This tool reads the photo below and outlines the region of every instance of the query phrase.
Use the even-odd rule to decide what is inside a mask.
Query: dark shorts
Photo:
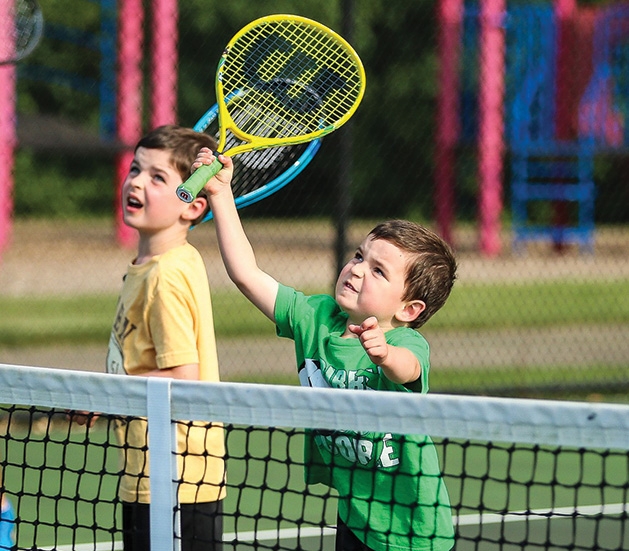
[[[340,518],[337,518],[337,529],[335,545],[335,550],[338,551],[374,551],[373,550],[357,538],[357,536],[348,528],[346,524],[342,522]]]
[[[222,501],[216,502],[184,504],[180,505],[181,513],[180,517],[181,551],[222,551],[223,522],[222,511]],[[122,515],[123,519],[123,539],[124,551],[150,551],[150,513],[148,504],[132,503],[123,503]]]

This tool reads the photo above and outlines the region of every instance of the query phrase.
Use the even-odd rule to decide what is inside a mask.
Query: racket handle
[[[177,194],[180,199],[187,203],[191,203],[203,188],[209,179],[216,175],[220,171],[223,166],[217,159],[209,165],[204,165],[200,167],[183,183],[177,188]]]

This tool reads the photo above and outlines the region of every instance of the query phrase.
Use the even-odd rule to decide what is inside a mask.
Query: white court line
[[[541,520],[556,516],[567,518],[575,516],[584,517],[621,514],[629,511],[629,504],[623,503],[614,504],[556,508],[544,510],[534,510],[515,512],[502,515],[493,513],[473,514],[462,515],[453,517],[455,526],[463,526]],[[288,539],[301,537],[333,536],[337,530],[333,527],[318,528],[314,527],[307,528],[296,528],[253,531],[224,534],[223,541],[250,543],[257,541],[263,541]],[[122,551],[122,541],[116,541],[113,546],[108,542],[79,544],[72,546],[62,546],[55,548],[59,551]],[[51,550],[54,548],[40,548],[47,549]]]
[[[614,504],[570,507],[555,508],[546,510],[527,510],[505,514],[487,513],[462,515],[457,517],[453,517],[456,526],[463,526],[487,524],[492,524],[504,522],[511,522],[530,521],[546,519],[556,516],[566,518],[574,516],[580,516],[584,517],[606,515],[612,515],[624,513],[629,510],[629,504],[618,503]]]

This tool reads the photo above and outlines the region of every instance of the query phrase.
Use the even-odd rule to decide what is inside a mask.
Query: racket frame
[[[317,138],[321,138],[337,129],[347,122],[354,114],[363,98],[366,80],[364,68],[358,55],[350,44],[337,33],[319,22],[300,16],[288,14],[274,14],[254,20],[239,30],[229,42],[224,51],[219,61],[215,79],[216,102],[218,109],[219,130],[218,143],[218,153],[224,153],[223,149],[226,143],[228,130],[240,140],[245,143],[229,149],[229,155],[234,156],[241,153],[278,146],[286,146],[309,142]],[[282,21],[289,21],[303,24],[310,27],[314,27],[335,40],[349,55],[358,74],[360,83],[356,97],[351,107],[334,124],[322,124],[320,129],[300,135],[281,138],[267,138],[250,134],[238,128],[229,113],[228,108],[228,99],[225,95],[222,82],[223,78],[223,67],[229,58],[233,47],[240,38],[256,27]],[[192,202],[207,180],[219,172],[222,166],[217,159],[214,163],[200,167],[182,184],[178,187],[177,192],[180,199],[185,202]]]

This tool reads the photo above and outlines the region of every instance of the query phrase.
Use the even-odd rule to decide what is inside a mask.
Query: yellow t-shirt
[[[210,292],[206,270],[199,252],[189,243],[154,257],[142,265],[130,265],[124,280],[110,339],[107,361],[107,373],[138,375],[156,369],[163,369],[191,363],[199,363],[200,381],[219,381],[218,364]],[[225,496],[224,432],[222,424],[181,421],[177,422],[179,493],[179,503],[209,502],[221,499]],[[147,439],[147,425],[144,419],[122,420],[115,425],[120,444],[128,444],[122,449],[124,469],[118,496],[125,502],[150,503],[148,458],[146,453]]]

